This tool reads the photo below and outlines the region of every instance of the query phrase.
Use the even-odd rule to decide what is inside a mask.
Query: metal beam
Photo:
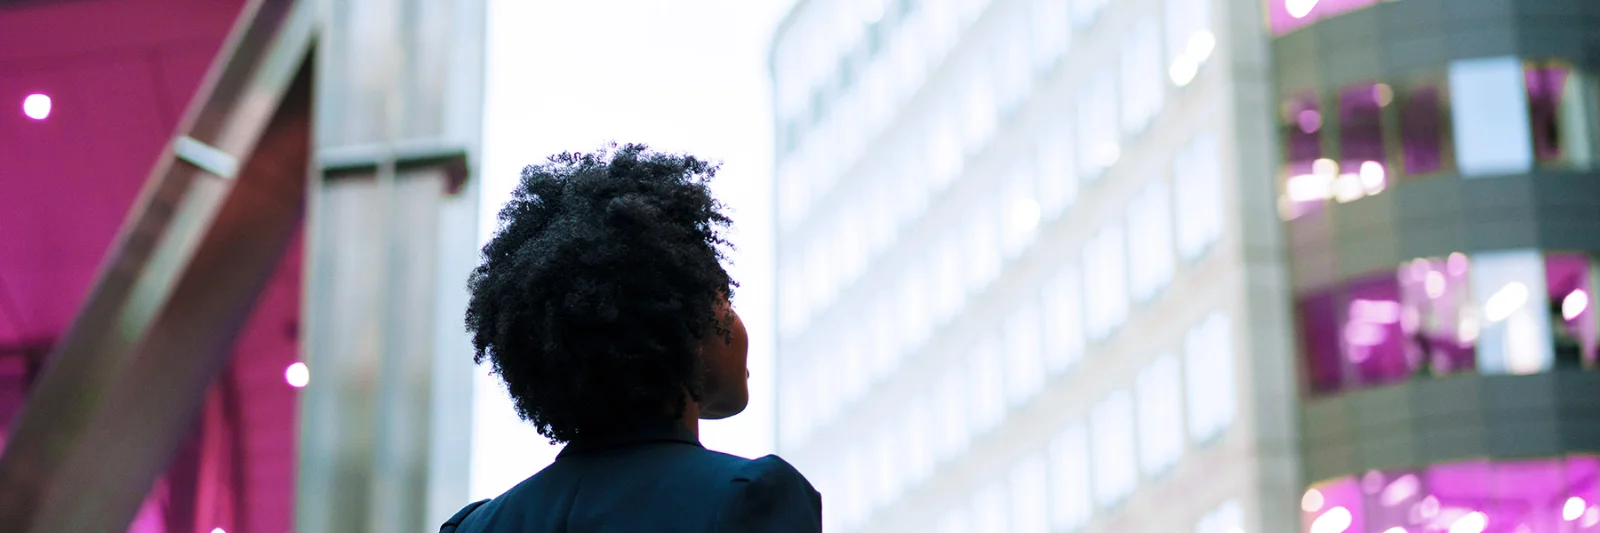
[[[51,355],[15,425],[0,461],[0,520],[8,531],[121,531],[185,430],[204,389],[224,360],[234,335],[282,250],[277,234],[299,223],[310,148],[308,55],[314,19],[307,2],[292,0],[252,0],[247,3],[178,130],[174,143],[162,154],[73,325]],[[235,180],[210,173],[224,170],[228,158],[248,161]],[[215,168],[196,166],[195,157]],[[178,159],[180,148],[192,158]]]

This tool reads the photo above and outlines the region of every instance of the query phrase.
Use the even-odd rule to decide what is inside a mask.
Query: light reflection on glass
[[[1591,528],[1596,524],[1584,524],[1592,514],[1600,524],[1600,511],[1586,503],[1595,500],[1597,494],[1596,475],[1600,473],[1600,461],[1586,455],[1563,458],[1510,461],[1473,461],[1436,465],[1414,470],[1391,470],[1380,474],[1395,480],[1378,495],[1362,490],[1354,476],[1318,484],[1311,488],[1326,498],[1327,511],[1306,511],[1302,513],[1302,531],[1319,533],[1344,524],[1343,516],[1330,516],[1336,508],[1350,512],[1348,526],[1341,530],[1352,533],[1447,532],[1456,533],[1493,532],[1577,532],[1573,527]],[[1403,479],[1412,495],[1397,499],[1394,489]]]

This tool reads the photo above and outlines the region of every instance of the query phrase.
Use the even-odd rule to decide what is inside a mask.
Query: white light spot
[[[1581,517],[1588,504],[1580,497],[1573,496],[1566,500],[1563,506],[1562,511],[1563,519],[1567,521],[1575,521]]]
[[[309,381],[309,368],[302,362],[295,362],[287,367],[285,371],[285,380],[291,387],[302,388],[308,385]]]
[[[1469,264],[1467,256],[1459,252],[1454,252],[1447,258],[1447,266],[1451,275],[1460,276],[1466,274]]]
[[[1489,298],[1484,305],[1485,318],[1491,322],[1498,322],[1506,319],[1527,303],[1529,295],[1528,287],[1523,283],[1515,281],[1507,284]]]
[[[1321,510],[1325,503],[1325,497],[1318,489],[1310,489],[1303,495],[1301,503],[1302,510],[1306,512],[1313,513]]]
[[[36,120],[43,120],[49,116],[52,110],[52,101],[49,96],[42,94],[30,94],[23,100],[23,110],[26,116]]]
[[[1562,312],[1564,320],[1571,321],[1577,319],[1586,309],[1588,305],[1588,296],[1585,291],[1581,289],[1577,289],[1568,294],[1563,300],[1562,305]]]
[[[1120,159],[1120,149],[1117,143],[1103,143],[1096,147],[1094,154],[1094,162],[1102,168],[1108,168],[1114,165]]]
[[[219,527],[212,529],[211,533],[226,533],[226,532],[223,528]]]
[[[1406,529],[1402,527],[1397,526],[1388,529],[1383,532],[1385,533],[1409,533]]]
[[[1381,163],[1374,161],[1366,161],[1361,164],[1358,171],[1362,185],[1368,194],[1374,194],[1382,190],[1386,185],[1386,171],[1384,167]]]
[[[1486,529],[1488,524],[1487,517],[1484,513],[1475,511],[1463,516],[1452,523],[1448,530],[1449,533],[1481,533]]]
[[[1342,533],[1347,530],[1352,524],[1353,518],[1351,513],[1345,507],[1334,507],[1314,520],[1310,528],[1310,533]]]
[[[1296,19],[1303,19],[1311,13],[1319,2],[1319,0],[1284,0],[1284,6],[1287,13],[1292,17]]]
[[[1387,486],[1383,491],[1380,501],[1386,506],[1392,506],[1400,504],[1418,493],[1420,488],[1420,481],[1416,475],[1407,474],[1398,478]]]
[[[1446,284],[1445,276],[1440,271],[1431,270],[1425,275],[1424,282],[1424,287],[1428,297],[1436,299],[1444,295]]]
[[[1191,58],[1188,54],[1184,54],[1173,61],[1172,65],[1169,68],[1169,75],[1173,83],[1179,87],[1183,87],[1189,84],[1197,75],[1199,68],[1199,63]]]
[[[1593,507],[1589,507],[1584,513],[1580,525],[1585,528],[1589,528],[1594,526],[1598,523],[1600,523],[1600,509]]]
[[[1193,59],[1197,65],[1210,57],[1215,48],[1216,42],[1216,38],[1211,32],[1202,30],[1195,33],[1191,36],[1187,44],[1186,55]]]

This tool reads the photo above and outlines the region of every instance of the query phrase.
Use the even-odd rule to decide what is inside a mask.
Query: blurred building
[[[100,531],[126,523],[131,532],[432,531],[467,499],[471,357],[459,319],[466,297],[463,282],[475,259],[477,185],[466,177],[476,160],[481,126],[483,1],[36,0],[0,3],[0,231],[0,511],[6,529]]]
[[[1596,364],[1595,257],[1600,247],[1600,169],[1597,165],[1597,72],[1600,66],[1600,4],[1590,1],[1465,0],[1331,1],[1275,0],[1268,5],[1281,167],[1276,174],[1292,272],[1302,374],[1303,527],[1307,532],[1563,533],[1600,530],[1600,413],[1592,406],[1600,384]]]
[[[1040,0],[886,1],[802,0],[779,27],[771,55],[777,125],[779,449],[820,487],[828,531],[1199,532],[1281,532],[1297,529],[1300,491],[1290,297],[1271,163],[1274,108],[1260,4],[1203,0]]]

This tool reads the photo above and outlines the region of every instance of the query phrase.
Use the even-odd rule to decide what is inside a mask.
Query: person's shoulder
[[[763,531],[805,533],[821,531],[821,497],[811,484],[794,466],[773,454],[756,459],[744,462],[731,479],[732,495],[724,510],[721,526],[723,531]]]

